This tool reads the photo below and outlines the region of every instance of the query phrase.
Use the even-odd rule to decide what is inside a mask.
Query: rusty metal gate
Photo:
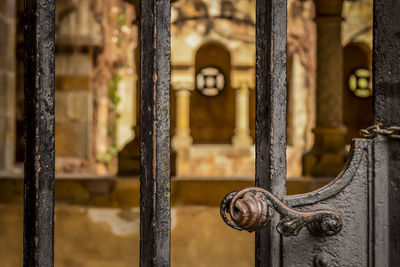
[[[221,214],[226,223],[235,229],[256,231],[256,266],[400,266],[400,138],[400,89],[400,2],[396,0],[374,0],[374,40],[373,65],[375,126],[363,131],[365,139],[354,139],[348,162],[339,176],[326,187],[303,195],[285,196],[286,161],[285,155],[286,81],[286,0],[257,0],[256,47],[256,187],[233,192],[225,197],[221,205]],[[25,137],[24,266],[54,266],[54,122],[55,0],[25,0]],[[170,0],[141,0],[141,213],[140,266],[170,266],[170,61]]]

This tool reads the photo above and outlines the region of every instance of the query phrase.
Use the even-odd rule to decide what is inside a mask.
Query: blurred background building
[[[138,180],[140,153],[139,91],[140,75],[139,0],[57,0],[56,31],[56,242],[56,266],[130,266],[138,261],[138,216],[139,186]],[[253,235],[238,233],[224,226],[218,215],[218,205],[225,193],[253,183],[255,155],[255,0],[176,0],[172,2],[171,17],[172,50],[171,55],[171,111],[173,216],[172,253],[173,266],[250,266],[253,261]],[[372,0],[288,0],[287,93],[287,139],[288,193],[301,193],[318,188],[337,175],[344,165],[351,140],[358,136],[358,130],[372,125],[371,53],[372,49]],[[1,266],[21,266],[22,210],[24,142],[23,99],[24,77],[23,28],[24,0],[2,0],[0,5],[0,144],[0,250]]]

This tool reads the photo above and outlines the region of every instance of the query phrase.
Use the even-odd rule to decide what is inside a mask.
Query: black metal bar
[[[24,115],[25,131],[24,192],[24,266],[35,266],[46,267],[53,266],[54,258],[53,248],[54,244],[54,161],[55,157],[54,138],[54,88],[55,18],[55,0],[25,0],[25,64]]]
[[[140,266],[170,266],[170,260],[170,0],[141,0],[141,107],[141,173],[140,177],[141,185],[141,211]]]
[[[400,126],[400,110],[399,106],[400,100],[400,18],[400,1],[374,0],[374,34],[373,71],[374,107],[375,119],[385,127],[394,126]]]
[[[374,107],[375,120],[384,127],[400,126],[400,12],[400,1],[391,0],[374,0],[374,19],[373,34],[374,38],[373,63],[373,73]],[[400,266],[400,163],[400,139],[396,139],[388,137],[380,137],[380,141],[376,142],[374,148],[375,175],[374,180],[374,193],[375,202],[374,210],[375,214],[374,259],[376,266]]]
[[[286,17],[287,13],[286,0],[256,0],[256,7],[256,127],[256,186],[261,187],[281,198],[285,195],[286,167],[286,49]],[[280,266],[280,246],[281,238],[274,228],[279,220],[277,215],[270,225],[262,230],[256,232],[255,258],[256,266]]]

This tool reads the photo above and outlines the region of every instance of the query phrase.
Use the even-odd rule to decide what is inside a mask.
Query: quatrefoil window
[[[225,79],[224,75],[219,69],[212,67],[202,68],[197,74],[196,77],[196,88],[202,95],[210,97],[215,96],[216,96],[221,92],[222,92],[225,86]]]
[[[354,71],[354,73],[350,76],[349,81],[349,88],[357,97],[364,98],[370,97],[372,94],[372,92],[370,84],[370,71],[366,69],[358,69]]]

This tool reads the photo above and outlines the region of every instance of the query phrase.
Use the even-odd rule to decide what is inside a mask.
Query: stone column
[[[316,83],[317,87],[316,94],[316,126],[314,130],[315,140],[312,150],[303,157],[303,173],[307,176],[336,176],[343,167],[346,157],[344,137],[347,130],[343,125],[342,103],[343,81],[343,48],[341,42],[341,34],[342,10],[343,0],[315,0],[316,16],[315,20],[317,28],[317,78]]]
[[[236,89],[235,110],[235,130],[234,135],[232,139],[232,144],[236,147],[247,147],[253,144],[251,136],[250,138],[249,117],[249,88],[247,82],[240,83],[240,87]]]
[[[15,17],[16,11],[16,0],[2,0],[2,4],[0,4],[0,71],[0,171],[9,171],[13,169],[15,160],[16,132],[16,77],[16,56],[15,52],[16,44],[16,31],[15,33],[16,23]]]
[[[176,127],[175,134],[172,140],[172,146],[175,150],[179,148],[182,148],[190,146],[192,144],[193,140],[190,133],[190,98],[191,90],[190,86],[186,87],[175,88],[176,102]]]

